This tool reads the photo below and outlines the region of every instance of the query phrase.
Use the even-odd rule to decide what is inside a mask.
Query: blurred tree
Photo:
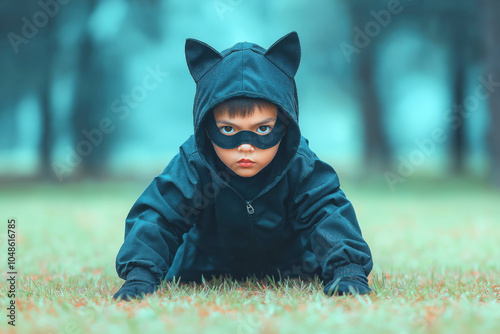
[[[450,55],[450,63],[452,75],[453,103],[453,110],[458,118],[456,125],[452,125],[452,129],[451,133],[452,137],[452,161],[453,171],[459,174],[463,172],[464,168],[465,124],[465,117],[463,116],[465,112],[464,104],[466,85],[466,59],[463,51],[468,50],[464,34],[465,30],[462,24],[457,20],[450,20],[449,26],[451,27],[450,31],[452,36],[450,36],[451,46],[452,51]]]
[[[55,20],[49,20],[43,32],[44,36],[46,58],[40,88],[41,130],[41,134],[39,146],[39,150],[40,162],[39,166],[40,176],[44,178],[53,178],[54,174],[51,167],[52,161],[52,154],[56,134],[54,129],[52,120],[53,116],[53,105],[51,99],[52,89],[54,81],[55,63],[55,59],[58,47],[55,32],[57,26]]]
[[[395,1],[383,1],[352,0],[346,2],[351,10],[352,24],[355,28],[353,40],[359,44],[366,40],[366,45],[357,52],[356,63],[361,81],[359,92],[361,98],[362,110],[364,120],[365,146],[365,164],[371,168],[375,165],[385,166],[391,157],[391,152],[383,125],[380,101],[377,91],[374,78],[375,67],[377,62],[377,48],[386,34],[398,27],[392,22],[400,20],[413,20],[421,28],[420,33],[427,36],[437,33],[449,49],[450,58],[448,64],[450,68],[454,118],[450,123],[451,129],[451,146],[452,167],[455,172],[463,172],[465,163],[466,141],[465,134],[466,133],[464,103],[467,85],[467,71],[477,58],[477,39],[473,38],[478,34],[476,27],[477,17],[477,3],[465,0],[459,0],[452,2],[443,0],[437,1],[423,0],[416,2],[406,3]]]
[[[2,77],[0,81],[0,90],[1,94],[0,103],[0,148],[5,149],[11,149],[15,147],[18,141],[18,127],[14,112],[21,97],[29,91],[26,86],[22,93],[21,91],[22,79],[23,73],[21,70],[21,65],[25,59],[26,53],[19,53],[20,50],[24,51],[25,44],[12,43],[11,39],[16,40],[16,36],[23,37],[20,30],[22,23],[21,18],[29,4],[23,3],[23,5],[13,6],[8,2],[0,2],[0,34],[8,37],[0,39],[0,56],[2,60]]]
[[[496,0],[481,0],[481,22],[483,22],[483,30],[482,34],[486,53],[486,73],[485,78],[491,84],[487,88],[491,94],[489,97],[490,119],[490,126],[488,136],[489,148],[491,164],[491,173],[492,181],[496,186],[500,187],[500,91],[499,93],[500,80],[500,1]]]
[[[1,91],[5,94],[0,103],[0,113],[4,114],[2,120],[11,126],[5,127],[9,142],[15,146],[17,142],[21,141],[16,130],[21,125],[16,123],[17,119],[14,112],[22,101],[30,96],[34,96],[39,105],[40,117],[40,135],[38,148],[39,158],[39,164],[38,177],[47,177],[52,174],[50,169],[52,149],[54,144],[54,130],[52,126],[53,110],[51,100],[51,91],[54,68],[54,59],[58,48],[54,34],[57,16],[53,17],[35,2],[24,2],[14,5],[3,2],[0,5],[0,30],[7,38],[3,40],[2,50],[5,69],[3,75]]]
[[[139,3],[127,0],[119,1],[105,1],[89,0],[84,5],[86,10],[81,13],[85,16],[84,23],[85,27],[79,47],[77,69],[77,80],[72,117],[75,152],[78,156],[77,177],[102,177],[107,176],[107,165],[113,145],[119,137],[121,120],[113,112],[113,101],[120,101],[119,106],[129,105],[133,109],[146,96],[134,96],[134,91],[138,94],[142,91],[126,88],[123,78],[125,69],[124,63],[134,56],[138,49],[145,51],[144,44],[144,38],[155,43],[161,43],[163,36],[161,1],[155,0],[150,0]]]
[[[351,24],[354,28],[352,37],[353,45],[359,50],[355,52],[357,56],[353,58],[353,67],[357,69],[356,75],[360,78],[356,93],[360,98],[362,115],[364,122],[364,165],[372,168],[387,169],[389,165],[391,157],[391,151],[389,146],[386,132],[383,125],[383,119],[380,98],[376,89],[375,72],[377,61],[377,49],[387,30],[380,28],[376,37],[372,38],[364,31],[369,22],[376,22],[372,13],[374,11],[378,12],[386,5],[386,1],[347,0],[346,3],[349,9],[351,18]]]
[[[98,134],[99,128],[99,115],[102,118],[105,108],[105,104],[103,98],[106,94],[106,87],[104,86],[106,70],[103,66],[104,65],[98,55],[96,41],[89,23],[90,19],[95,12],[98,4],[97,0],[88,0],[80,14],[85,16],[85,27],[79,48],[77,64],[76,84],[72,115],[72,133],[74,137],[75,148],[73,153],[78,156],[75,160],[79,162],[76,167],[76,172],[83,176],[100,175],[103,173],[102,167],[105,163],[107,143],[107,140],[96,135],[94,144],[89,137],[94,138],[92,135],[85,135],[85,133],[94,133]]]
[[[448,41],[449,57],[448,67],[450,65],[453,112],[453,120],[450,124],[451,128],[451,143],[450,147],[453,172],[460,174],[464,172],[465,168],[466,148],[466,124],[468,116],[475,110],[467,110],[466,102],[467,82],[467,72],[478,59],[478,51],[479,44],[476,36],[478,35],[477,22],[478,5],[476,1],[460,0],[452,2],[442,0],[440,1],[425,1],[422,9],[431,10],[434,16],[437,20],[439,29],[438,33],[443,36],[445,41]]]

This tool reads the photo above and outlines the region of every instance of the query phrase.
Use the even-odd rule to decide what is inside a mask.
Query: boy
[[[292,32],[274,43],[268,50],[251,43],[240,43],[220,53],[205,43],[191,39],[186,40],[186,59],[191,74],[196,83],[196,94],[194,104],[194,134],[180,147],[180,151],[160,175],[155,178],[133,206],[126,220],[125,241],[117,256],[116,265],[118,276],[127,280],[113,297],[125,299],[138,298],[155,291],[162,280],[200,281],[202,277],[229,275],[234,278],[249,276],[309,277],[317,275],[324,281],[326,294],[370,293],[367,277],[373,266],[370,250],[363,238],[352,206],[339,186],[337,174],[332,167],[319,159],[309,148],[307,139],[301,136],[298,124],[298,101],[294,78],[300,62],[300,46],[297,34]]]

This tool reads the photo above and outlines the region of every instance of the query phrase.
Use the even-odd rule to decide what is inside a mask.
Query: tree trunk
[[[488,135],[489,150],[491,165],[491,179],[495,186],[500,187],[500,89],[499,85],[500,79],[500,1],[496,0],[483,0],[482,5],[483,12],[482,15],[484,44],[485,42],[486,62],[485,80],[492,82],[490,89],[491,94],[488,101],[490,112],[490,127]]]
[[[466,88],[466,77],[465,75],[467,63],[465,57],[465,51],[468,45],[464,45],[466,33],[465,33],[462,28],[463,22],[457,22],[451,19],[453,21],[448,24],[452,34],[451,38],[452,49],[450,63],[452,64],[453,94],[454,106],[464,109],[465,90]],[[459,126],[451,129],[451,141],[452,167],[453,173],[460,174],[464,172],[465,158],[465,142],[466,118],[462,116],[464,111],[459,113],[457,109],[460,120]]]
[[[387,169],[390,159],[390,152],[385,131],[382,123],[383,118],[380,104],[380,100],[375,88],[375,77],[374,72],[375,60],[374,53],[367,50],[362,51],[360,63],[361,92],[362,106],[362,113],[364,121],[364,162],[366,167],[373,168]]]
[[[391,152],[386,132],[383,125],[383,119],[380,98],[376,89],[375,77],[376,55],[377,44],[383,39],[383,35],[376,38],[372,39],[367,47],[363,48],[359,54],[355,56],[353,64],[358,70],[356,74],[359,78],[359,88],[357,91],[361,100],[361,109],[363,120],[364,142],[363,160],[366,170],[383,170],[389,167],[391,156]],[[365,27],[366,23],[374,19],[370,14],[370,8],[365,1],[348,1],[347,3],[350,13],[352,27]],[[376,6],[381,7],[384,2],[375,2]],[[380,33],[383,34],[384,30]]]
[[[39,87],[39,93],[41,113],[41,134],[39,146],[39,159],[40,163],[39,168],[39,176],[43,178],[53,178],[54,175],[51,169],[51,164],[52,152],[54,144],[54,130],[52,124],[52,119],[53,111],[51,99],[51,94],[54,75],[54,60],[57,48],[54,36],[54,28],[55,26],[53,20],[49,20],[44,32],[46,40],[45,55],[45,59],[43,61],[45,65],[42,74],[41,87]]]
[[[105,81],[108,74],[107,69],[103,67],[103,60],[90,32],[87,32],[82,38],[78,68],[77,80],[72,119],[72,127],[74,142],[74,149],[79,158],[79,162],[75,169],[77,178],[94,177],[101,177],[105,175],[104,167],[106,164],[108,155],[109,139],[104,137],[101,131],[95,138],[90,139],[88,134],[95,131],[99,132],[99,125],[104,116],[108,106],[105,101],[108,94],[109,85],[107,86]],[[97,0],[89,0],[87,3],[87,14],[89,18],[95,10],[98,4]],[[87,130],[87,135],[83,134]]]

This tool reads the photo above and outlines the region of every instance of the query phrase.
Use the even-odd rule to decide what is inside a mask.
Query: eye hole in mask
[[[285,131],[286,126],[278,116],[272,130],[265,135],[261,135],[251,131],[244,130],[231,135],[225,135],[219,130],[212,112],[211,111],[206,120],[206,129],[212,142],[219,147],[226,149],[232,149],[244,144],[250,144],[259,148],[260,149],[267,149],[277,145],[280,141]]]

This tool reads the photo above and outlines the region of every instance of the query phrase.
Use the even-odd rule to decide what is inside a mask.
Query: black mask
[[[286,127],[284,123],[277,117],[275,124],[270,132],[264,135],[260,135],[251,131],[240,131],[233,135],[226,135],[220,132],[219,128],[217,127],[213,112],[210,112],[206,120],[206,128],[212,142],[219,147],[225,149],[232,149],[244,144],[250,144],[259,148],[260,149],[267,149],[277,145],[280,141],[285,131]]]

